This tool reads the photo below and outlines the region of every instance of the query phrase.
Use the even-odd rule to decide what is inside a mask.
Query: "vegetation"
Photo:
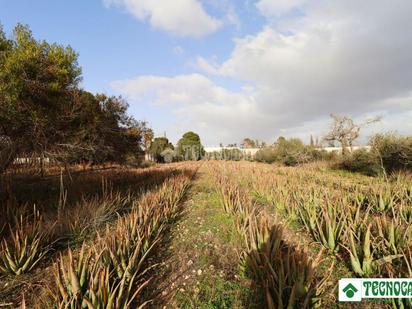
[[[151,144],[149,149],[148,152],[156,162],[164,162],[162,154],[164,151],[168,149],[172,150],[175,148],[174,147],[169,141],[166,137],[156,137]]]
[[[341,143],[342,155],[326,154],[312,138],[309,146],[296,138],[280,138],[270,147],[246,137],[242,143],[243,148],[261,147],[253,161],[238,147],[207,155],[207,161],[199,161],[205,154],[199,135],[191,131],[184,134],[175,149],[166,137],[153,138],[153,130],[127,114],[128,104],[123,98],[90,93],[79,88],[81,73],[76,54],[71,48],[36,40],[27,26],[17,25],[12,38],[8,39],[0,28],[0,248],[0,307],[22,308],[209,308],[329,308],[336,305],[337,281],[343,277],[412,277],[412,189],[411,185],[412,139],[394,134],[375,135],[370,141],[370,149],[351,150],[361,128],[377,119],[358,124],[348,117],[334,115],[332,128],[325,141]],[[407,300],[389,300],[394,308],[408,308],[412,303]],[[157,162],[141,161],[144,153]]]
[[[149,130],[145,122],[139,122],[127,114],[128,103],[119,97],[109,97],[105,95],[94,95],[79,88],[81,77],[81,69],[77,62],[77,55],[72,48],[36,40],[27,26],[16,25],[12,39],[7,39],[4,32],[0,29],[0,172],[4,172],[18,157],[20,163],[31,160],[40,164],[42,173],[45,161],[53,161],[65,166],[75,163],[100,164],[104,162],[114,162],[123,163],[133,157],[136,161],[142,153],[142,147],[146,142],[143,138],[150,138]]]
[[[378,161],[385,170],[386,173],[402,170],[412,170],[412,136],[404,137],[391,133],[386,134],[378,134],[373,137],[370,141],[370,145],[372,146],[372,151],[377,157]]]
[[[395,172],[412,170],[412,137],[402,137],[395,134],[377,134],[371,138],[369,143],[371,148],[370,150],[362,149],[356,150],[349,154],[339,159],[336,163],[336,167],[354,172],[359,172],[370,176],[387,175]]]
[[[240,255],[239,264],[246,275],[253,280],[257,290],[262,292],[267,308],[293,308],[330,307],[336,300],[336,283],[340,277],[406,277],[409,273],[407,249],[411,242],[408,217],[402,218],[403,207],[411,207],[408,190],[410,184],[408,178],[399,177],[388,182],[383,179],[360,176],[351,176],[346,178],[327,172],[317,165],[289,169],[267,165],[257,165],[244,162],[227,164],[222,162],[214,164],[213,173],[217,177],[216,187],[221,197],[223,208],[235,218],[238,232],[244,241],[243,250]],[[313,243],[308,246],[311,238]]]
[[[177,144],[177,152],[179,156],[185,160],[199,160],[204,155],[204,151],[199,135],[193,132],[189,131],[184,134]]]
[[[288,166],[293,166],[299,164],[310,162],[321,158],[322,154],[320,151],[316,150],[314,146],[309,146],[305,145],[300,139],[295,138],[287,139],[280,137],[274,145],[269,147],[265,147],[261,149],[256,153],[255,158],[256,161],[269,163],[278,162]]]
[[[360,124],[356,124],[350,117],[346,116],[342,116],[331,114],[333,121],[330,131],[323,139],[333,146],[335,141],[339,143],[341,147],[342,153],[345,156],[348,152],[348,148],[351,150],[354,143],[359,137],[361,128],[380,120],[379,117],[367,120]]]

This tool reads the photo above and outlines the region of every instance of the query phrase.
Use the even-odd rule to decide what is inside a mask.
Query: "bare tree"
[[[353,145],[356,140],[359,137],[361,128],[373,123],[380,121],[382,117],[378,117],[367,119],[363,122],[357,125],[350,117],[331,114],[333,121],[330,131],[324,138],[324,141],[331,143],[337,142],[340,143],[342,150],[342,155],[346,155],[348,147],[352,150]]]

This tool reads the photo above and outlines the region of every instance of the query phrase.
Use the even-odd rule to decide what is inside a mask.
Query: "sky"
[[[412,17],[412,1],[402,0],[201,0],[35,0],[0,0],[0,22],[9,36],[17,23],[28,24],[36,38],[71,46],[78,52],[83,74],[82,88],[92,92],[123,96],[130,104],[129,112],[137,119],[148,121],[157,136],[166,136],[174,143],[188,130],[198,132],[204,145],[211,146],[239,142],[246,137],[272,143],[280,136],[301,138],[307,142],[311,135],[321,138],[329,131],[331,113],[349,116],[360,122],[371,117],[382,116],[381,122],[363,130],[359,143],[365,143],[373,133],[391,131],[412,135]]]

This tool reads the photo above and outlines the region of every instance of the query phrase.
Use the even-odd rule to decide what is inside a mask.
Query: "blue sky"
[[[83,70],[83,87],[89,91],[123,95],[130,102],[130,111],[136,118],[148,120],[159,136],[165,131],[174,143],[186,130],[198,131],[207,145],[237,142],[247,136],[272,142],[278,135],[297,136],[307,139],[310,134],[320,136],[327,130],[329,112],[344,113],[360,120],[372,115],[379,114],[384,116],[383,129],[411,133],[412,105],[410,100],[412,91],[410,70],[412,45],[408,31],[412,25],[406,13],[412,8],[406,1],[377,5],[375,1],[367,0],[359,7],[357,0],[339,1],[271,0],[242,1],[228,0],[177,0],[172,2],[160,0],[89,0],[85,1],[27,0],[0,0],[0,21],[8,35],[17,22],[28,24],[37,38],[72,46],[79,54],[79,62]]]

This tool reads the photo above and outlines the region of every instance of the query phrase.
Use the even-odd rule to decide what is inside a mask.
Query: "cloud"
[[[219,66],[216,61],[216,59],[208,60],[200,56],[198,56],[194,64],[194,67],[210,75],[218,75],[220,74],[219,70]]]
[[[204,58],[198,59],[198,67],[210,74],[219,74],[226,77],[244,81],[256,87],[255,99],[262,112],[282,116],[283,122],[289,122],[289,127],[320,118],[326,119],[331,112],[349,114],[355,116],[377,111],[396,113],[402,113],[406,110],[412,110],[412,73],[409,69],[412,65],[412,34],[409,30],[412,26],[412,21],[409,17],[409,13],[412,9],[412,2],[398,1],[387,3],[368,0],[361,3],[352,0],[332,1],[313,1],[303,5],[301,1],[265,1],[261,0],[257,5],[272,15],[285,13],[293,7],[301,9],[304,14],[290,18],[283,16],[283,22],[275,26],[270,23],[255,35],[250,35],[236,40],[236,45],[230,57],[218,66],[215,62],[209,63]],[[392,126],[401,129],[397,123]]]
[[[369,0],[360,1],[352,0],[276,1],[261,0],[256,5],[264,12],[268,22],[258,33],[235,39],[235,46],[229,58],[219,62],[215,59],[210,60],[200,57],[196,59],[196,69],[205,74],[191,74],[172,77],[145,76],[126,81],[118,81],[112,86],[136,101],[145,100],[158,105],[171,104],[177,121],[174,129],[178,132],[196,128],[208,144],[235,142],[246,136],[254,137],[272,142],[279,135],[304,137],[310,134],[321,135],[328,129],[330,113],[347,114],[359,120],[371,114],[383,114],[384,120],[381,124],[383,130],[397,130],[405,134],[411,134],[412,96],[412,44],[412,21],[410,17],[412,2],[399,0],[389,2]],[[242,90],[229,90],[224,80],[233,80],[247,85]],[[296,9],[300,14],[291,14]],[[364,136],[371,132],[366,130]]]
[[[222,22],[207,13],[199,1],[195,0],[176,0],[172,1],[158,0],[104,0],[105,6],[111,6],[113,5],[123,7],[139,20],[143,21],[148,20],[150,24],[154,28],[159,29],[178,36],[187,37],[200,37],[212,33],[222,26]]]
[[[251,133],[257,133],[260,128],[255,127],[253,121],[267,121],[264,116],[259,113],[253,96],[243,91],[237,92],[230,91],[218,85],[208,78],[200,74],[191,74],[172,77],[148,76],[143,76],[133,79],[115,81],[111,83],[111,87],[124,95],[132,102],[136,103],[149,101],[154,105],[161,107],[166,105],[174,107],[175,124],[167,130],[175,140],[186,131],[193,130],[198,131],[207,144],[213,144],[230,141],[233,137],[233,129],[245,136]],[[161,132],[167,128],[159,128],[157,131]]]
[[[269,17],[278,16],[285,13],[289,12],[289,11],[302,5],[305,3],[305,0],[259,0],[256,4],[257,7],[262,14]]]

